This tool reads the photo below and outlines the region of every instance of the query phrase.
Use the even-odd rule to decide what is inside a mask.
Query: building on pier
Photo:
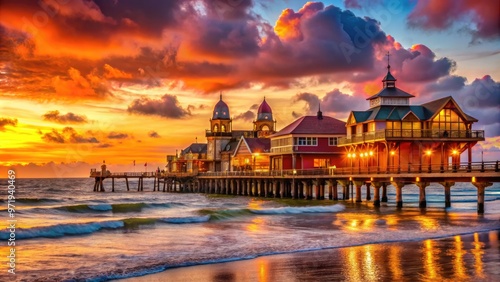
[[[181,150],[180,154],[172,155],[167,156],[167,172],[186,172],[190,173],[195,172],[203,172],[207,171],[208,166],[207,153],[207,143],[199,143],[195,142],[186,148]]]
[[[241,137],[237,145],[232,158],[232,162],[231,171],[269,171],[270,165],[269,157],[270,143],[270,138],[249,138]]]
[[[345,137],[346,133],[345,122],[328,116],[324,116],[319,109],[316,116],[304,116],[299,118],[276,133],[270,136],[271,142],[270,154],[271,170],[307,169],[318,168],[336,167],[342,164],[345,149],[336,147],[338,138]]]
[[[272,110],[265,98],[258,109],[256,120],[253,123],[253,130],[233,130],[229,107],[222,99],[222,93],[220,99],[216,104],[214,108],[212,117],[210,120],[210,129],[206,130],[207,148],[208,171],[229,171],[233,169],[231,165],[235,146],[241,138],[266,138],[275,132],[276,122],[273,117]]]
[[[385,171],[417,171],[438,169],[459,164],[461,154],[467,152],[467,162],[471,164],[471,148],[479,141],[484,140],[484,130],[472,130],[472,126],[476,119],[466,114],[452,97],[446,97],[420,105],[411,105],[410,100],[414,96],[396,87],[396,78],[390,73],[390,65],[388,65],[386,75],[383,79],[383,89],[378,93],[368,98],[370,108],[365,111],[351,111],[346,124],[347,136],[339,139],[339,146],[346,148],[347,152],[344,159],[344,166],[363,169],[373,166]]]

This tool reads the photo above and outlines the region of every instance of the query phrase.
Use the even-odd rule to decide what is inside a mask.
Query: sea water
[[[310,205],[305,201],[277,201],[241,196],[216,197],[193,193],[175,193],[126,191],[125,184],[115,180],[115,193],[110,192],[109,182],[106,192],[92,192],[94,179],[17,179],[15,194],[16,244],[16,276],[7,272],[6,264],[2,262],[0,280],[43,281],[77,280],[100,281],[139,276],[179,267],[249,259],[261,256],[373,244],[426,240],[500,229],[500,184],[496,183],[485,190],[485,216],[477,216],[477,189],[469,183],[457,183],[451,190],[452,208],[444,209],[444,188],[437,183],[426,188],[428,208],[424,210],[418,209],[418,187],[408,186],[403,187],[403,210],[397,210],[395,206],[395,191],[392,185],[388,187],[389,202],[376,209],[371,202],[358,204],[349,201],[313,200]],[[2,216],[0,235],[2,256],[8,252],[7,240],[9,236],[7,217]],[[3,215],[7,214],[7,190],[5,185],[0,209]],[[145,180],[144,190],[154,185]],[[132,187],[138,184],[130,181]]]

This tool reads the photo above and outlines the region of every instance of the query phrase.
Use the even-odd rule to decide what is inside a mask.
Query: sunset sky
[[[257,0],[113,0],[17,0],[0,2],[0,171],[5,177],[7,168],[16,168],[19,177],[64,177],[87,176],[90,168],[97,168],[105,159],[111,171],[143,171],[146,161],[150,170],[165,166],[165,156],[196,141],[204,142],[213,108],[221,92],[230,109],[234,129],[250,129],[258,107],[265,96],[273,111],[279,130],[300,116],[315,113],[320,102],[323,114],[345,120],[351,110],[368,109],[366,98],[381,89],[389,51],[392,74],[398,79],[397,86],[416,96],[411,102],[417,104],[452,95],[465,112],[479,120],[474,129],[485,129],[487,139],[474,147],[474,158],[479,161],[482,150],[486,160],[500,160],[500,0],[443,0],[439,1],[393,0],[354,0],[311,2],[288,0],[261,1]]]

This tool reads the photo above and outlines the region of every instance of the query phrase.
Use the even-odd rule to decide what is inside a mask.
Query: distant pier
[[[381,202],[387,202],[387,185],[393,185],[396,189],[396,208],[403,208],[403,186],[410,184],[414,184],[419,187],[420,193],[419,208],[427,207],[425,192],[426,187],[432,182],[442,184],[445,194],[445,207],[451,207],[451,190],[456,182],[471,182],[478,190],[477,197],[477,210],[479,214],[484,213],[484,190],[495,182],[500,182],[500,175],[499,162],[494,162],[467,163],[444,167],[442,166],[410,167],[405,168],[397,167],[384,168],[382,172],[379,167],[353,168],[338,168],[298,170],[222,172],[188,173],[146,172],[130,172],[112,173],[106,170],[104,164],[101,171],[92,170],[89,177],[95,178],[94,191],[105,192],[104,183],[105,179],[111,179],[111,191],[115,192],[115,179],[125,179],[127,191],[131,189],[129,179],[137,180],[137,191],[144,191],[144,178],[153,178],[153,191],[240,195],[244,196],[324,200],[327,194],[329,200],[353,200],[357,202],[363,202],[361,188],[366,188],[366,201],[372,201],[375,207],[379,207]],[[339,183],[342,190],[342,198],[339,198]]]

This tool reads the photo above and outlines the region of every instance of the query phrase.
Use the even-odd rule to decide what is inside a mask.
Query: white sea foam
[[[257,214],[290,214],[313,213],[331,213],[343,211],[345,208],[345,206],[340,204],[328,206],[318,206],[296,207],[288,207],[272,208],[254,209],[250,209],[251,212]]]
[[[87,234],[95,232],[102,229],[113,229],[120,228],[124,226],[124,221],[105,221],[103,222],[96,222],[76,224],[60,224],[51,226],[37,227],[26,229],[21,229],[23,228],[16,229],[16,239],[26,239],[42,237],[51,238],[60,237],[68,235],[76,235]],[[0,239],[6,240],[10,234],[5,231],[0,231]]]

